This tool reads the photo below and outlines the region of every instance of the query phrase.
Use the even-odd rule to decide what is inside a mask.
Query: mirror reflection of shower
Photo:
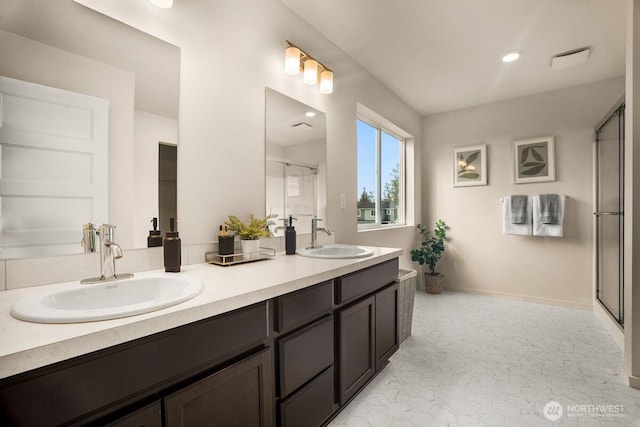
[[[311,226],[311,218],[316,215],[318,203],[318,167],[310,165],[299,165],[277,160],[267,159],[267,192],[266,196],[267,214],[277,215],[279,225],[283,225],[281,220],[292,216],[297,219],[294,225],[301,230],[308,230]],[[278,237],[285,235],[281,229],[273,234]]]
[[[326,116],[322,111],[266,87],[265,94],[265,150],[266,158],[265,171],[265,214],[277,215],[276,226],[281,226],[286,218],[291,215],[298,219],[294,224],[297,234],[311,234],[311,217],[326,218],[327,199],[326,194]],[[330,228],[332,224],[323,224]]]

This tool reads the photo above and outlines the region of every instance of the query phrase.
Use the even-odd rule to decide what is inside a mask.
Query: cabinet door
[[[382,290],[375,295],[375,347],[376,371],[382,369],[387,363],[389,358],[398,348],[398,285],[397,283]]]
[[[340,374],[339,386],[340,404],[344,405],[374,374],[375,370],[374,351],[375,305],[375,297],[371,296],[339,312]]]
[[[268,348],[256,354],[251,356],[176,392],[165,399],[166,425],[170,427],[177,426],[213,426],[264,427],[273,425],[273,388],[271,374],[271,350]]]

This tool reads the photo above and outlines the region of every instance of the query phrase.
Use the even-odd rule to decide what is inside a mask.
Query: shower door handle
[[[597,216],[606,215],[612,215],[619,216],[623,215],[623,212],[595,212],[592,214]]]

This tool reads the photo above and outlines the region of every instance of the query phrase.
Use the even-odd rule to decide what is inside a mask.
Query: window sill
[[[392,224],[388,225],[375,225],[363,227],[358,227],[358,233],[363,232],[381,231],[395,229],[414,228],[415,226],[416,225],[404,224]]]

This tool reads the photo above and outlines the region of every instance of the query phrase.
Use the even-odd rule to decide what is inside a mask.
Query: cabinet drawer
[[[333,281],[328,281],[317,285],[281,296],[276,299],[277,327],[278,332],[282,332],[318,318],[332,309],[333,299]]]
[[[398,259],[396,258],[380,264],[350,274],[336,279],[337,297],[336,302],[340,304],[353,299],[363,296],[391,283],[397,279],[398,273]]]
[[[331,315],[313,324],[279,340],[279,370],[280,396],[284,398],[299,387],[329,366],[333,364],[334,358],[334,323]]]
[[[330,367],[310,383],[280,404],[280,409],[281,423],[282,427],[316,427],[322,425],[334,411],[334,372],[333,367]]]

